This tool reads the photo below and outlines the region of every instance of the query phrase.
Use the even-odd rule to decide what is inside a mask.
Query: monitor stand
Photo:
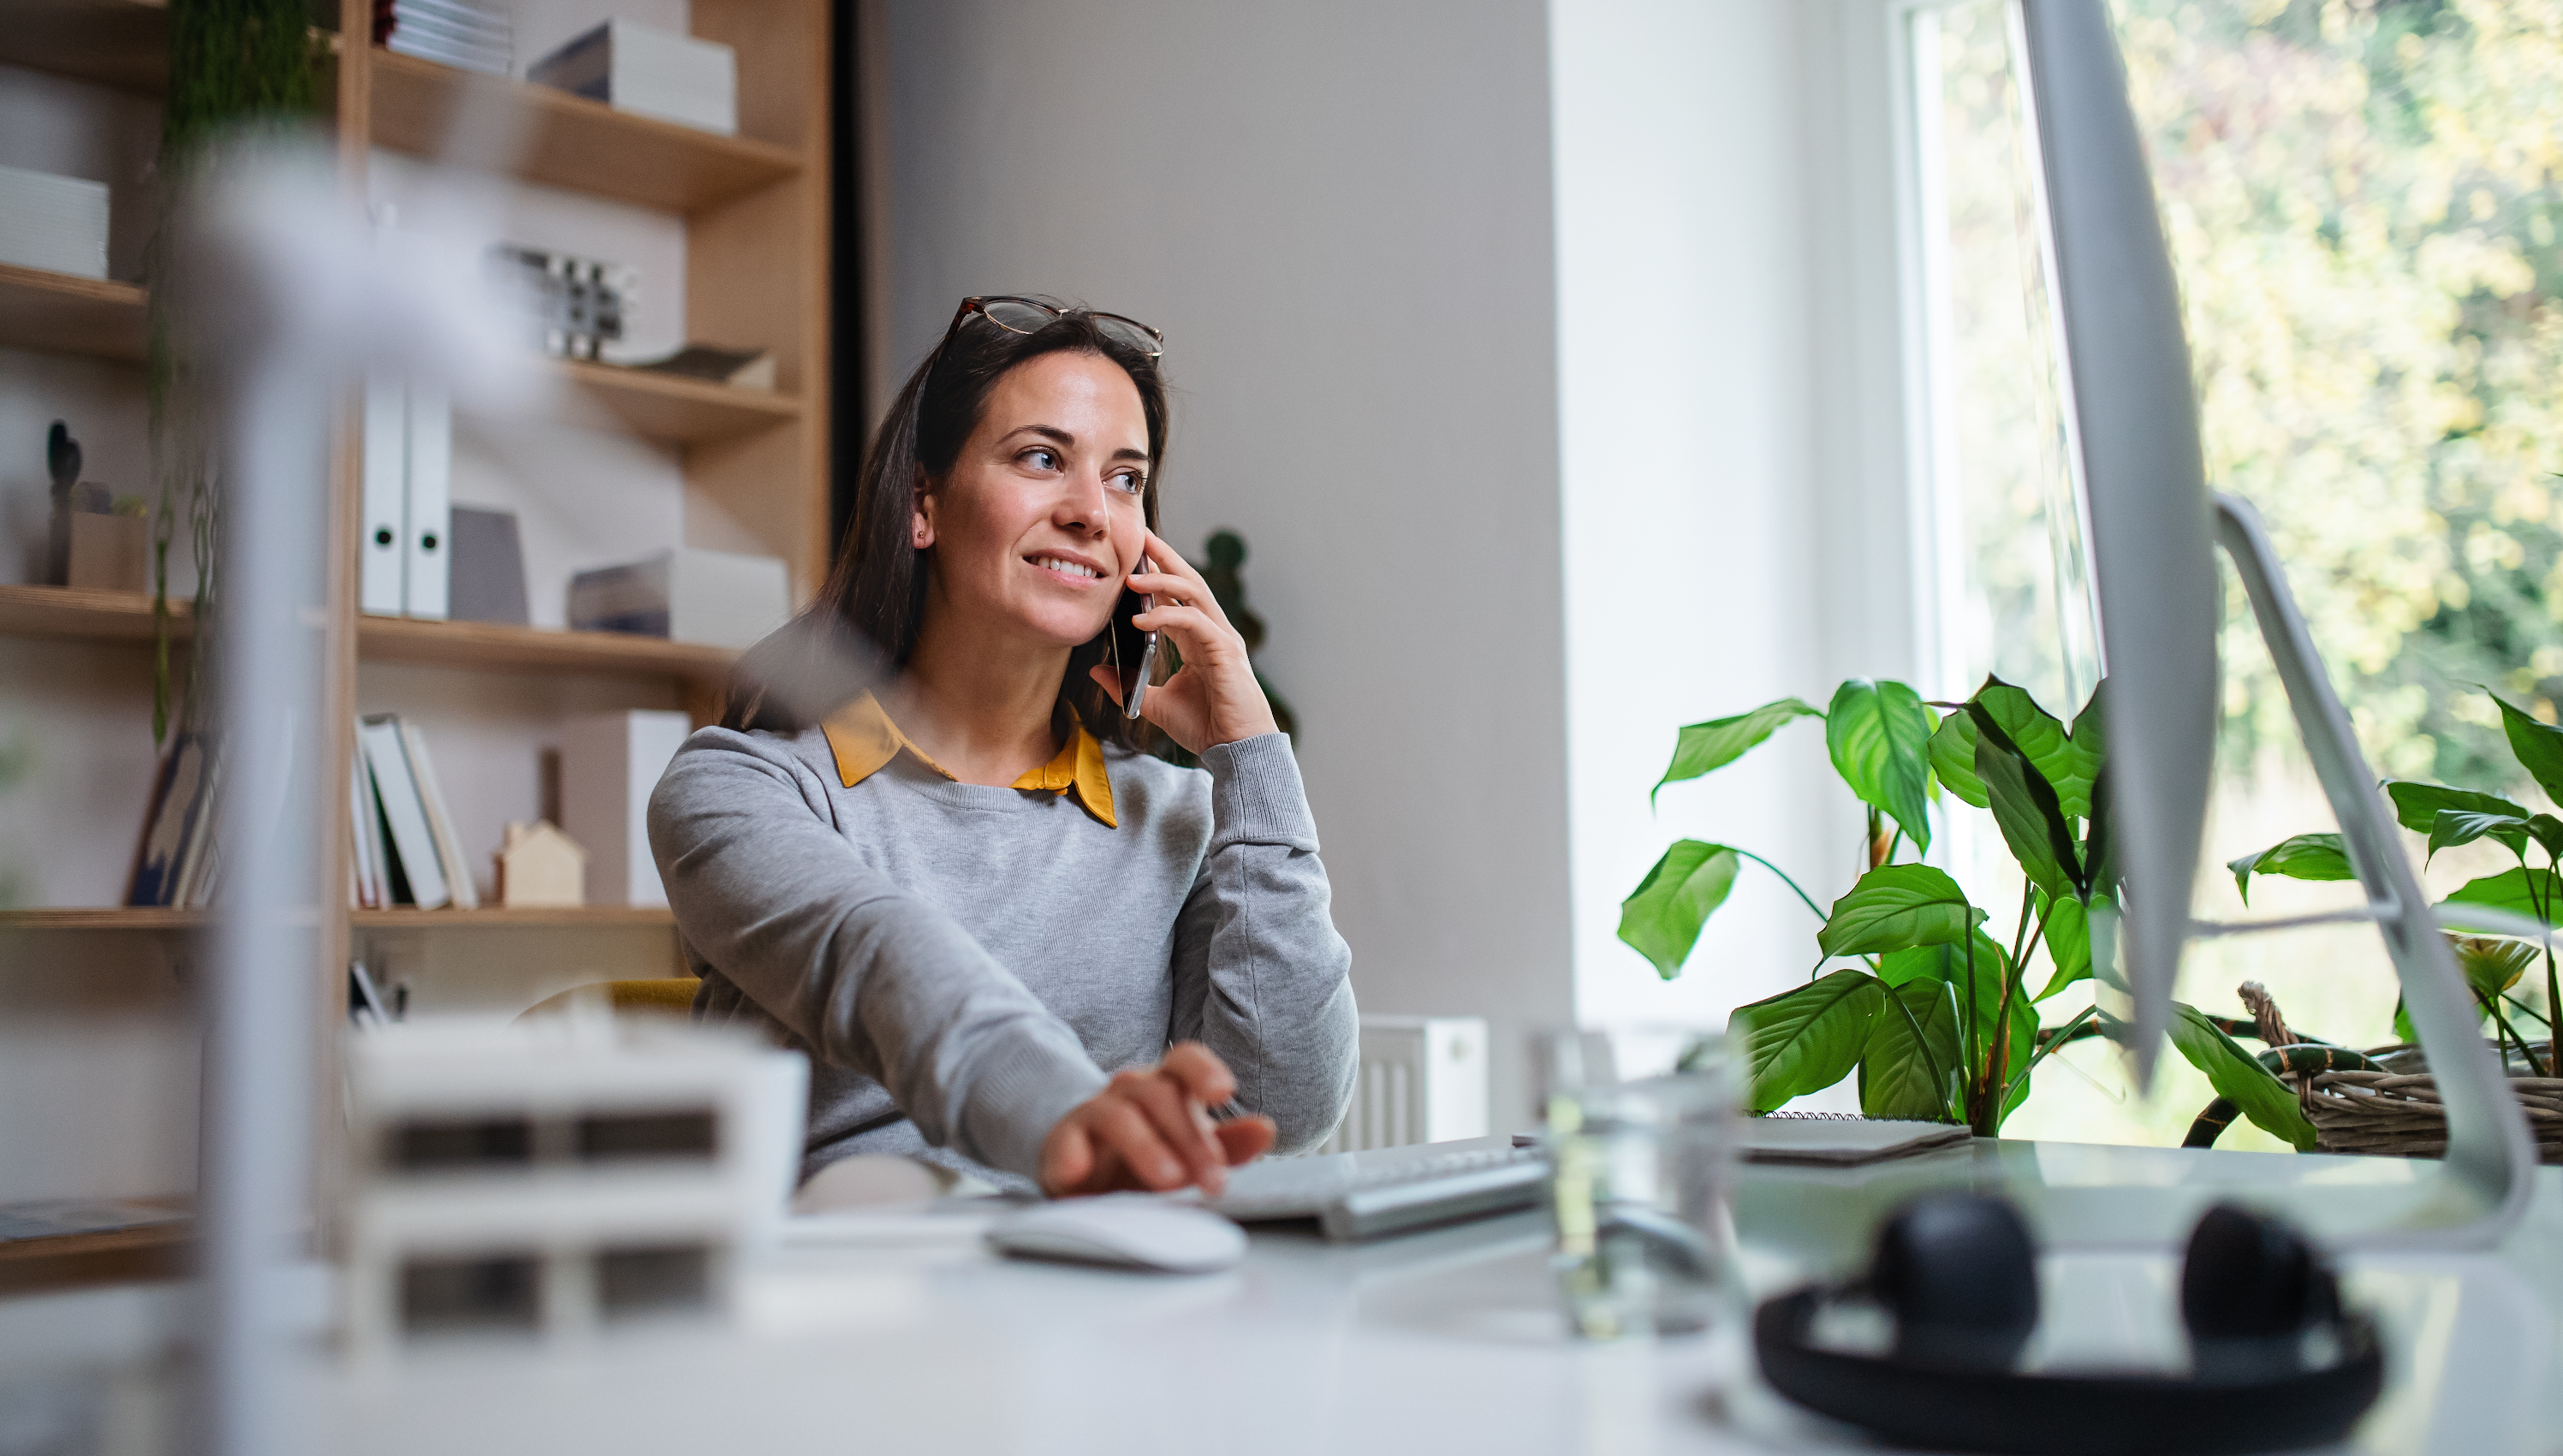
[[[2481,1036],[2478,1011],[2399,838],[2397,821],[2366,763],[2285,581],[2282,567],[2255,509],[2238,495],[2215,495],[2219,542],[2236,565],[2368,904],[2347,918],[2372,919],[2379,927],[2448,1115],[2448,1143],[2444,1161],[2411,1163],[2411,1176],[2382,1185],[2361,1178],[2357,1196],[2281,1196],[2285,1211],[2329,1239],[2369,1245],[2464,1247],[2490,1245],[2520,1218],[2531,1190],[2537,1158],[2523,1115],[2507,1087],[2505,1069]],[[2543,928],[2524,921],[2513,928],[2542,936]]]

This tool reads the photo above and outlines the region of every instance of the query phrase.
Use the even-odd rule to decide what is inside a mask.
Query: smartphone
[[[1134,720],[1140,716],[1142,702],[1151,674],[1158,643],[1158,634],[1154,632],[1145,633],[1138,652],[1136,670],[1123,680],[1123,711],[1125,719]],[[1132,612],[1152,610],[1154,603],[1153,595],[1137,598],[1139,604]],[[1139,572],[1153,573],[1155,569],[1147,556],[1143,554],[1138,565]],[[1116,633],[1124,626],[1124,622],[1115,622]]]

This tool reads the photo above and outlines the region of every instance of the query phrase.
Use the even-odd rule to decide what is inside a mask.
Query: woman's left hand
[[[1140,630],[1161,633],[1178,646],[1183,666],[1167,681],[1147,688],[1140,714],[1197,757],[1211,747],[1279,731],[1272,709],[1254,673],[1244,639],[1228,620],[1202,576],[1178,551],[1152,532],[1145,535],[1145,552],[1154,572],[1132,572],[1127,588],[1153,598],[1154,605],[1131,620]],[[1108,664],[1096,664],[1089,672],[1117,704],[1122,700],[1118,673]]]

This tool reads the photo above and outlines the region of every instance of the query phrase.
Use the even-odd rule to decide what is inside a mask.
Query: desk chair
[[[613,981],[576,987],[548,998],[520,1013],[516,1020],[564,1012],[574,1001],[602,995],[616,1014],[645,1014],[690,1017],[699,981],[692,977]]]

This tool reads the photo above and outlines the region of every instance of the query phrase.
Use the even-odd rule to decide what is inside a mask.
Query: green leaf
[[[1988,1053],[2009,967],[2006,948],[1979,928],[1967,942],[1973,946],[1972,981],[1966,944],[1947,944],[1908,949],[1884,955],[1879,962],[1879,978],[1890,987],[1899,988],[1920,980],[1936,980],[1951,987],[1961,1008],[1961,1042],[1968,1047],[1967,1062],[1971,1067],[1979,1064]],[[2028,1007],[2026,994],[2015,991],[2014,1015]],[[2030,1012],[2034,1033],[2035,1010]]]
[[[2228,862],[2228,867],[2235,875],[2239,891],[2248,905],[2248,879],[2253,873],[2281,875],[2302,880],[2323,881],[2355,879],[2355,872],[2346,857],[2341,835],[2335,832],[2297,834],[2263,851],[2245,854]]]
[[[2168,1034],[2183,1056],[2207,1076],[2217,1093],[2233,1103],[2255,1124],[2303,1152],[2312,1149],[2317,1138],[2295,1095],[2268,1070],[2193,1006],[2175,1001]]]
[[[2072,746],[2093,771],[2093,782],[2096,789],[2098,771],[2105,764],[2106,750],[2104,697],[2107,685],[2104,680],[2094,686],[2093,692],[2073,721],[2070,735]]]
[[[2057,795],[2044,774],[1993,719],[1990,710],[1972,701],[1968,710],[1977,727],[1976,772],[1988,792],[1995,820],[2014,857],[2035,884],[2052,895],[2087,894],[2088,884],[2078,850]]]
[[[1617,936],[1652,962],[1664,980],[1675,979],[1693,948],[1706,920],[1727,898],[1739,866],[1739,855],[1728,847],[1685,838],[1670,847],[1626,900]]]
[[[2554,858],[2563,861],[2563,820],[2551,815],[2538,814],[2530,817],[2528,823],[2530,835]]]
[[[1927,745],[1927,755],[1938,780],[1964,803],[1979,809],[1989,808],[1989,797],[1974,771],[1976,732],[1972,719],[1963,707],[1951,711],[1942,721]]]
[[[2547,725],[2495,695],[2494,700],[2499,706],[2507,739],[2516,758],[2549,797],[2563,802],[2563,729]]]
[[[2458,846],[2490,835],[2514,853],[2522,852],[2529,833],[2529,819],[2521,816],[2454,809],[2440,810],[2430,831],[2426,860],[2442,849]]]
[[[1959,1012],[1953,988],[1935,979],[1920,979],[1893,988],[1882,1002],[1860,1063],[1861,1104],[1864,1115],[1874,1118],[1958,1121],[1963,1084],[1963,1056],[1959,1042]]]
[[[1796,697],[1790,697],[1764,704],[1744,714],[1684,726],[1679,730],[1676,747],[1665,775],[1650,793],[1651,808],[1664,785],[1700,777],[1731,762],[1759,744],[1780,727],[1802,716],[1824,716],[1821,712]]]
[[[1936,725],[1929,710],[1911,688],[1899,682],[1853,678],[1841,684],[1827,712],[1827,744],[1838,773],[1860,799],[1891,817],[1920,850],[1927,850],[1931,837],[1927,814],[1928,744]]]
[[[2529,810],[2498,796],[2410,781],[2388,781],[2381,785],[2396,809],[2398,820],[2405,828],[2425,834],[2433,832],[2439,813],[2452,809],[2478,813],[2528,818]]]
[[[1873,1023],[1887,992],[1879,982],[1864,972],[1845,969],[1784,994],[1734,1009],[1728,1025],[1729,1040],[1744,1049],[1748,1071],[1750,1108],[1760,1113],[1775,1110],[1793,1098],[1831,1086],[1853,1071],[1869,1041]]]
[[[1985,919],[1985,912],[1970,905],[1960,887],[1942,870],[1926,865],[1908,863],[1884,865],[1866,873],[1848,894],[1836,901],[1819,937],[1819,946],[1827,956],[1860,955],[1956,942]]]
[[[1992,718],[2021,753],[2047,779],[2066,818],[2082,819],[2089,817],[2091,790],[2101,764],[2099,719],[2089,705],[2075,723],[2077,730],[2089,724],[2089,743],[2071,738],[2064,724],[2040,706],[2026,690],[1990,675],[1970,703]]]
[[[2493,937],[2450,936],[2450,943],[2459,967],[2475,997],[2487,1001],[2510,989],[2539,958],[2539,948],[2531,942]]]
[[[2507,928],[2480,921],[2467,921],[2462,913],[2467,906],[2487,907],[2542,921],[2549,926],[2556,924],[2556,896],[2563,883],[2551,866],[2531,871],[2522,866],[2497,875],[2475,878],[2439,903],[2441,924],[2448,929],[2475,929],[2504,934]]]
[[[2043,894],[2037,911],[2047,917],[2043,940],[2056,971],[2035,999],[2041,1002],[2073,984],[2090,977],[2092,962],[2087,910],[2083,903],[2070,896],[2055,899],[2051,904]]]
[[[2417,1044],[2420,1038],[2416,1027],[2410,1022],[2404,999],[2398,996],[2393,1021],[2394,1034],[2400,1043]]]

